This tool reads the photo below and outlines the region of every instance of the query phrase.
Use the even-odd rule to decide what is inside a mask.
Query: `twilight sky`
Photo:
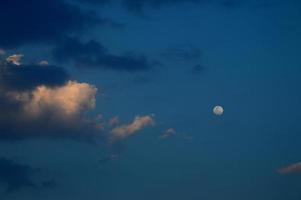
[[[0,200],[63,200],[67,199],[82,200],[141,200],[218,200],[222,199],[241,200],[301,200],[301,125],[300,121],[301,103],[301,0],[42,0],[0,0]],[[217,105],[223,106],[224,114],[220,116],[213,114],[213,108]]]

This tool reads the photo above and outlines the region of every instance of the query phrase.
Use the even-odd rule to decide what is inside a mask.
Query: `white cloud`
[[[123,125],[119,127],[114,128],[111,132],[113,137],[113,139],[123,139],[128,137],[136,133],[145,127],[150,126],[155,124],[153,117],[149,115],[145,115],[147,116],[136,116],[132,123]]]
[[[21,66],[21,61],[23,57],[23,55],[21,54],[15,54],[10,56],[6,59],[8,63],[9,62],[10,62],[14,64],[19,66],[20,64]]]
[[[64,117],[71,117],[76,116],[87,110],[94,108],[96,100],[95,97],[97,90],[95,87],[86,83],[79,83],[75,81],[70,81],[61,87],[51,88],[43,85],[36,87],[32,92],[15,93],[14,92],[12,96],[23,103],[24,113],[30,116],[37,117],[45,112],[49,112],[53,113],[58,114]]]
[[[49,62],[47,60],[43,60],[39,62],[39,65],[44,65],[42,66],[46,65],[49,65]]]

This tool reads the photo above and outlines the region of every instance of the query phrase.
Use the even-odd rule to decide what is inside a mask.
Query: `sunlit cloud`
[[[108,125],[111,126],[115,126],[119,124],[120,122],[120,121],[118,116],[114,116],[116,117],[113,117],[108,121]]]
[[[137,133],[146,127],[155,125],[154,115],[136,116],[133,121],[127,124],[121,124],[118,115],[106,120],[101,113],[94,116],[89,116],[88,112],[95,109],[96,105],[96,96],[98,89],[94,86],[88,83],[84,83],[74,80],[70,80],[69,74],[62,68],[55,66],[48,65],[46,60],[42,61],[38,64],[33,64],[29,65],[25,63],[18,67],[21,62],[23,55],[19,54],[15,54],[2,61],[0,74],[0,80],[2,92],[0,94],[0,108],[2,112],[0,115],[0,139],[4,139],[15,140],[36,137],[60,137],[83,138],[88,140],[102,137],[103,140],[109,142],[124,139]],[[166,133],[171,134],[172,130],[168,130]]]
[[[21,66],[21,61],[23,57],[23,55],[21,54],[15,54],[10,56],[6,59],[7,61],[8,62],[9,62],[19,66],[20,64]]]
[[[49,62],[47,60],[43,60],[39,62],[39,65],[49,65]]]
[[[96,87],[93,86],[86,83],[79,83],[75,81],[68,81],[66,84],[60,87],[52,88],[43,85],[37,87],[32,91],[28,92],[16,93],[17,92],[9,94],[19,101],[23,103],[24,112],[30,116],[38,116],[46,112],[52,111],[66,117],[71,116],[77,115],[81,113],[86,110],[93,109],[95,106],[96,101],[95,96],[97,91]]]
[[[147,115],[145,116],[136,116],[132,123],[123,125],[115,128],[111,131],[112,135],[112,139],[123,139],[135,134],[142,129],[148,126],[151,126],[155,124],[155,122],[153,118],[153,116]]]
[[[279,172],[277,173],[284,174],[299,173],[301,173],[301,162],[297,162],[299,163],[295,163],[285,167],[281,168],[277,170]]]

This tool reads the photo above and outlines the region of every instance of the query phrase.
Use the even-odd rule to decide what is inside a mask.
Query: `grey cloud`
[[[48,187],[48,185],[43,183],[46,183],[50,181],[48,180],[42,181],[36,180],[35,176],[40,172],[40,169],[36,169],[31,167],[31,166],[19,163],[11,159],[3,157],[0,157],[0,182],[4,185],[6,189],[4,190],[8,193],[11,193],[17,190],[24,189],[32,188],[33,189],[38,189],[46,187]],[[51,180],[52,184],[56,183],[54,179]]]
[[[110,53],[108,49],[103,46],[98,42],[94,40],[91,40],[85,43],[81,42],[78,38],[66,38],[59,43],[59,44],[53,51],[53,55],[56,60],[61,63],[70,62],[74,63],[77,67],[86,68],[91,68],[108,70],[119,71],[134,72],[147,70],[151,68],[154,64],[151,62],[144,56],[131,53],[120,55]]]

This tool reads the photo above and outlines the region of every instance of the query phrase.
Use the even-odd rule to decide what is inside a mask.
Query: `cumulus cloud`
[[[15,54],[10,56],[6,59],[8,63],[9,62],[10,62],[14,64],[19,66],[20,64],[21,66],[21,61],[23,57],[23,55],[21,54]]]
[[[95,108],[97,88],[87,83],[82,83],[69,79],[69,75],[61,67],[51,66],[29,65],[25,64],[20,67],[5,61],[0,61],[0,139],[15,140],[36,137],[82,137],[79,135],[90,136],[94,136],[99,135],[100,131],[97,127],[101,122],[96,119],[86,117],[85,113],[91,109]]]
[[[279,172],[277,173],[284,174],[299,173],[301,173],[301,162],[297,162],[299,163],[295,163],[285,167],[281,168],[277,170]]]
[[[39,116],[47,111],[52,110],[56,112],[62,116],[70,117],[81,113],[86,110],[93,109],[95,106],[95,97],[97,90],[95,87],[90,85],[86,83],[79,83],[75,81],[68,81],[66,84],[60,87],[50,88],[44,85],[36,87],[33,91],[29,92],[19,93],[11,93],[10,96],[21,102],[24,106],[24,112],[31,116]]]
[[[103,119],[102,114],[95,117],[88,116],[88,111],[94,109],[96,105],[96,98],[97,88],[89,83],[83,83],[70,79],[69,75],[60,67],[45,65],[29,65],[25,64],[20,67],[3,60],[0,62],[0,140],[17,140],[38,137],[61,137],[79,139],[83,139],[93,141],[97,138],[120,140],[130,136],[136,133],[142,129],[155,123],[153,117],[149,115],[143,116],[136,116],[132,123],[119,126],[119,117],[113,117],[107,121]],[[102,134],[104,131],[111,133],[110,135]]]
[[[132,123],[123,125],[119,127],[114,128],[111,132],[112,134],[112,139],[117,139],[117,140],[126,138],[132,135],[133,135],[142,129],[148,126],[151,126],[155,124],[155,122],[152,116],[148,115],[144,116],[136,116]]]

